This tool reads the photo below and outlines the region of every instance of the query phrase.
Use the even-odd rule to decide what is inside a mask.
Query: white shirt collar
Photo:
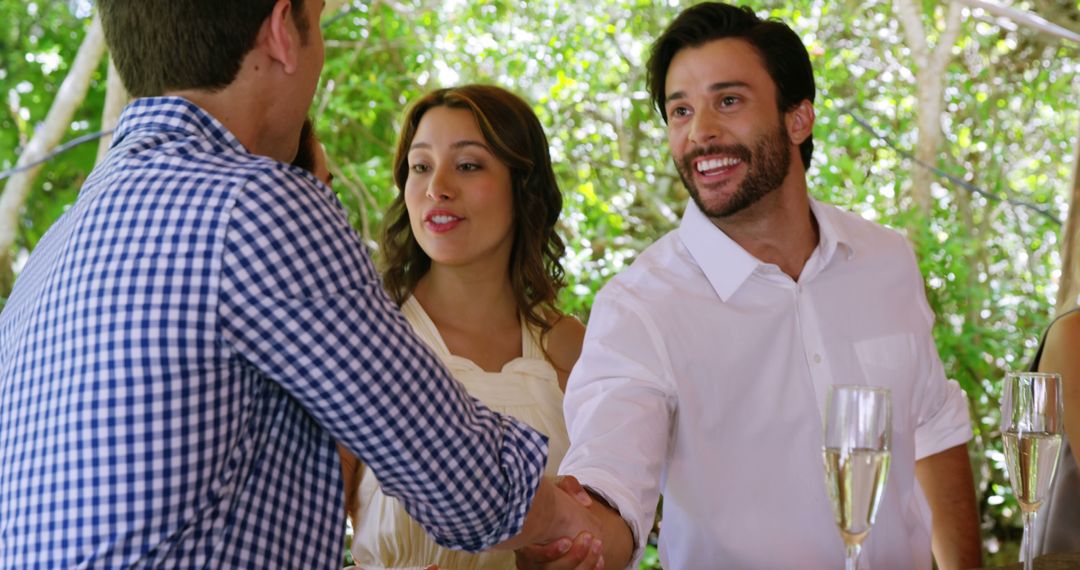
[[[686,207],[678,232],[679,237],[722,301],[726,302],[740,287],[758,267],[769,266],[748,252],[713,224],[692,199]],[[811,211],[818,223],[819,229],[819,242],[804,269],[802,279],[807,279],[818,272],[832,260],[838,249],[843,249],[848,260],[854,259],[854,244],[842,226],[835,223],[830,216],[830,210],[823,207],[817,200],[810,198]]]

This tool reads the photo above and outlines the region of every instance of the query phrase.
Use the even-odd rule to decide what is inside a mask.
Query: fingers
[[[568,552],[566,556],[572,559],[577,557],[577,552],[580,551],[582,557],[576,566],[572,566],[576,570],[602,570],[604,567],[602,541],[598,538],[593,537],[588,533],[581,533],[575,540],[574,544]]]
[[[574,497],[582,506],[589,507],[592,503],[592,498],[576,478],[570,475],[566,475],[556,479],[556,486]]]
[[[602,553],[603,549],[601,540],[593,537],[590,533],[582,532],[572,542],[566,537],[545,545],[533,545],[515,551],[517,568],[527,570],[539,569],[546,570],[602,570],[604,566]]]
[[[541,545],[530,545],[522,548],[515,551],[516,557],[519,562],[519,568],[535,568],[542,567],[542,565],[556,560],[568,552],[573,544],[572,540],[568,538],[562,538],[547,544]],[[526,566],[522,566],[521,562],[526,562]]]

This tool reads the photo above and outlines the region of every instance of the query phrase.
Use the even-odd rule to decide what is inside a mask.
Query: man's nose
[[[688,135],[689,141],[698,146],[707,146],[715,143],[721,139],[724,131],[722,123],[720,119],[715,112],[707,109],[695,113],[692,119]]]

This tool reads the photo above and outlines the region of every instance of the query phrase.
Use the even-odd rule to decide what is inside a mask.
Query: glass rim
[[[891,395],[891,391],[889,388],[873,386],[849,384],[832,384],[828,387],[830,391],[841,390],[853,390],[873,392],[882,393],[886,395]]]
[[[1061,377],[1061,374],[1056,372],[1038,372],[1016,371],[1008,371],[1006,374],[1006,378],[1015,377],[1023,377],[1046,378]]]

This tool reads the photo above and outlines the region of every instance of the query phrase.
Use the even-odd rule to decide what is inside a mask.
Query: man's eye
[[[734,96],[726,96],[721,99],[721,106],[730,106],[735,104],[739,101],[738,97]]]

